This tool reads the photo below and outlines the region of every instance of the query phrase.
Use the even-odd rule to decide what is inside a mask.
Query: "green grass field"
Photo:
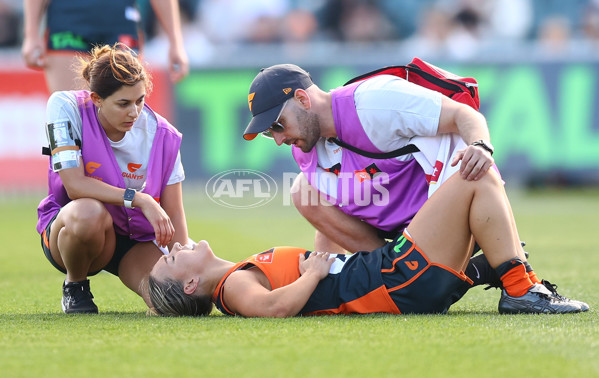
[[[203,319],[146,317],[142,300],[124,287],[116,277],[103,272],[92,279],[92,290],[102,314],[87,316],[65,316],[60,309],[62,275],[45,260],[35,228],[37,199],[15,197],[0,199],[0,239],[3,243],[0,258],[0,376],[5,377],[185,377],[189,376],[228,377],[380,377],[599,377],[599,273],[599,190],[510,193],[521,236],[527,243],[531,263],[540,276],[560,285],[561,294],[588,302],[592,309],[588,313],[558,316],[536,315],[499,316],[496,309],[500,291],[474,288],[445,315],[417,316],[374,315],[280,319],[242,319],[216,315]],[[231,260],[237,260],[275,245],[293,245],[310,249],[314,230],[293,208],[281,206],[281,200],[275,200],[263,207],[249,210],[230,210],[209,202],[201,188],[185,187],[185,197],[190,236],[196,240],[207,239],[218,254]]]

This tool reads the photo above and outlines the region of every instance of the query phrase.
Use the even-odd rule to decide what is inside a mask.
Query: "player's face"
[[[99,100],[99,108],[98,117],[109,139],[113,141],[118,141],[122,139],[127,131],[131,130],[143,107],[146,94],[145,82],[141,81],[132,86],[123,85],[121,88],[111,95],[104,99]]]
[[[292,144],[299,148],[304,152],[310,152],[320,138],[320,123],[317,115],[297,106],[293,99],[283,110],[279,117],[277,122],[283,125],[283,129],[277,128],[271,129],[271,133],[277,144],[280,145],[284,143],[288,145]]]
[[[183,282],[187,280],[191,277],[198,276],[204,267],[206,268],[210,260],[214,255],[209,245],[206,241],[200,241],[199,243],[183,246],[178,243],[175,243],[169,254],[161,257],[154,266],[151,273],[153,277],[161,281],[168,278]]]

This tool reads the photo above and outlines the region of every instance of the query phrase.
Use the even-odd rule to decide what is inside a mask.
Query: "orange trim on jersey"
[[[303,315],[326,315],[359,313],[363,314],[370,313],[383,313],[402,314],[395,303],[388,294],[388,289],[384,286],[380,286],[380,287],[357,299],[343,304],[337,308],[333,309],[314,311]]]
[[[229,276],[235,271],[240,269],[248,265],[254,266],[260,270],[269,281],[272,290],[291,284],[300,277],[299,266],[299,255],[308,251],[306,249],[294,247],[283,246],[281,247],[276,247],[254,255],[234,265],[221,279],[212,295],[213,304],[217,302],[220,294],[220,302],[224,310],[231,314],[235,313],[226,307],[224,297],[224,283]],[[283,269],[289,266],[293,266],[293,269]],[[273,261],[274,257],[277,259],[276,265]]]
[[[247,264],[245,263],[247,262],[243,261],[236,264],[225,273],[217,285],[217,286],[212,296],[212,300],[213,302],[216,300],[222,285],[224,284],[224,282],[228,277],[228,276],[236,270],[240,268],[241,266]]]
[[[236,314],[227,307],[224,301],[224,283],[227,278],[235,271],[241,267],[247,264],[245,261],[243,261],[236,264],[230,269],[226,273],[221,279],[216,288],[212,296],[212,302],[216,304],[216,302],[220,293],[221,301],[222,305],[226,311],[232,314]]]
[[[42,234],[43,241],[45,245],[48,249],[50,248],[49,243],[48,237],[47,236],[47,232],[45,228]]]

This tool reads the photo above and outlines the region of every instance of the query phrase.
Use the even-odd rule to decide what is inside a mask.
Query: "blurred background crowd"
[[[489,57],[495,60],[506,54],[532,54],[536,57],[553,59],[591,54],[599,49],[599,0],[319,0],[180,0],[184,38],[192,66],[215,63],[244,64],[244,59],[228,62],[231,56],[239,56],[239,49],[250,47],[277,48],[294,46],[279,52],[294,54],[295,60],[317,59],[320,54],[326,61],[339,46],[349,45],[355,48],[361,44],[388,49],[392,47],[409,51],[411,55],[432,59],[438,57],[455,60],[469,60]],[[22,0],[0,0],[0,48],[18,49],[22,41]],[[158,58],[166,43],[148,0],[138,0],[146,36],[147,59]],[[309,51],[300,49],[303,44],[313,46]]]
[[[248,122],[247,89],[258,68],[285,62],[294,63],[308,69],[322,88],[333,88],[354,76],[386,65],[405,64],[416,56],[457,73],[476,77],[481,84],[481,109],[487,118],[503,174],[532,185],[599,185],[599,89],[599,0],[179,0],[184,46],[189,59],[190,75],[174,87],[160,75],[155,76],[152,106],[168,116],[184,134],[184,162],[189,179],[206,178],[217,172],[242,166],[266,172],[294,171],[298,168],[288,155],[265,143],[244,144],[239,135]],[[47,96],[41,71],[28,69],[21,55],[23,39],[23,0],[0,0],[0,132],[11,133],[13,139],[0,140],[0,165],[20,157],[19,169],[0,179],[0,190],[45,187],[45,159],[39,153],[39,146],[46,140],[41,130]],[[144,59],[158,72],[165,71],[169,41],[148,0],[136,0],[145,36]]]

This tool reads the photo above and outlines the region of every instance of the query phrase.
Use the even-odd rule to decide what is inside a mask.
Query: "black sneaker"
[[[580,305],[572,302],[558,299],[543,285],[539,284],[534,284],[524,296],[514,297],[508,295],[505,290],[502,290],[501,297],[498,306],[499,314],[511,314],[526,313],[537,314],[576,313],[582,311]]]
[[[98,309],[96,305],[93,301],[93,296],[90,290],[89,280],[78,282],[63,283],[63,296],[61,302],[63,312],[67,314],[84,313],[91,313],[96,314],[98,313]]]
[[[585,312],[589,310],[589,306],[587,303],[575,300],[570,299],[561,295],[557,292],[557,285],[553,284],[546,280],[541,280],[541,284],[545,286],[552,294],[553,296],[559,300],[567,302],[571,302],[577,304],[581,307],[581,311]]]

